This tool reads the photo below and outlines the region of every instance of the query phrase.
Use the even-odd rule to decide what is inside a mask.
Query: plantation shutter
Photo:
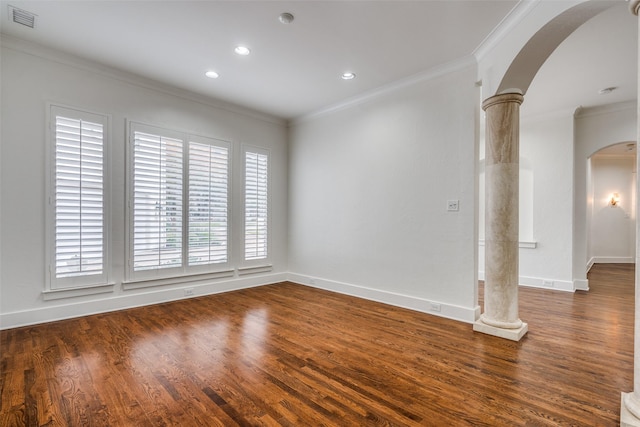
[[[188,231],[188,249],[189,265],[199,265],[228,262],[228,188],[229,148],[206,143],[190,142],[189,146]]]
[[[246,151],[245,157],[245,260],[250,260],[263,259],[267,258],[268,238],[268,155],[264,153]]]
[[[134,131],[133,138],[134,145],[133,156],[133,271],[178,267],[182,266],[183,198],[183,140],[141,131]]]
[[[54,118],[54,162],[53,171],[54,251],[52,273],[53,280],[86,276],[104,275],[105,266],[105,209],[104,186],[104,124],[106,120],[104,116],[92,115],[54,107],[51,112]],[[90,116],[91,120],[84,120],[78,116]]]

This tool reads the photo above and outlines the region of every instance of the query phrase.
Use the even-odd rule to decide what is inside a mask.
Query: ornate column
[[[478,321],[474,322],[474,331],[480,332],[516,341],[520,340],[527,332],[528,326],[518,318],[518,287],[519,219],[518,215],[519,195],[519,109],[524,97],[518,93],[507,93],[494,96],[485,100],[482,106],[486,113],[485,162],[485,267],[484,312]]]
[[[621,414],[620,413],[621,423],[621,427],[636,427],[640,426],[640,251],[640,247],[638,238],[640,235],[640,222],[636,221],[636,262],[635,285],[635,311],[634,334],[634,374],[633,391],[630,393],[622,393]],[[634,15],[638,16],[640,9],[640,0],[634,0],[630,2],[630,10]],[[637,113],[638,126],[640,124],[640,109]],[[639,128],[637,140],[640,141],[640,126]],[[640,205],[639,203],[636,208]]]

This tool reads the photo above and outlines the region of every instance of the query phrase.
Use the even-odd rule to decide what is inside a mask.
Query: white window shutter
[[[268,154],[249,151],[245,151],[245,232],[244,236],[245,248],[245,260],[249,260],[266,259],[268,254]]]
[[[135,271],[176,267],[182,266],[183,198],[183,143],[181,139],[167,137],[140,131],[133,131],[133,195],[132,199],[133,219],[133,270]]]
[[[189,142],[189,165],[188,178],[189,182],[188,213],[188,249],[189,265],[201,265],[217,263],[224,263],[228,261],[228,172],[229,148],[206,143]]]
[[[54,241],[54,257],[53,280],[80,276],[103,275],[105,267],[105,251],[104,150],[104,127],[102,123],[96,123],[73,117],[73,114],[63,115],[54,114],[55,126],[53,193],[55,234]]]

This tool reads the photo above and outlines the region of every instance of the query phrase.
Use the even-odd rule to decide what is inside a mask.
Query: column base
[[[629,396],[633,394],[633,392],[627,393],[622,392],[621,395],[620,426],[623,427],[640,427],[640,420],[627,409],[625,402],[625,396]]]
[[[521,327],[513,329],[500,328],[488,325],[479,318],[473,325],[473,329],[474,331],[483,333],[514,341],[518,341],[527,333],[528,329],[528,324],[523,322]]]

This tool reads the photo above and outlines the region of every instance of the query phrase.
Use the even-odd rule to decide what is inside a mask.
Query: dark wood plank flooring
[[[619,424],[620,392],[632,390],[633,350],[634,265],[623,264],[595,265],[590,274],[591,291],[571,293],[527,288],[520,288],[520,315],[529,325],[529,334],[517,343],[473,332],[471,325],[289,283],[285,283],[159,305],[9,330],[0,332],[0,426],[231,426],[235,425],[330,426],[387,425],[406,426],[615,426]]]

